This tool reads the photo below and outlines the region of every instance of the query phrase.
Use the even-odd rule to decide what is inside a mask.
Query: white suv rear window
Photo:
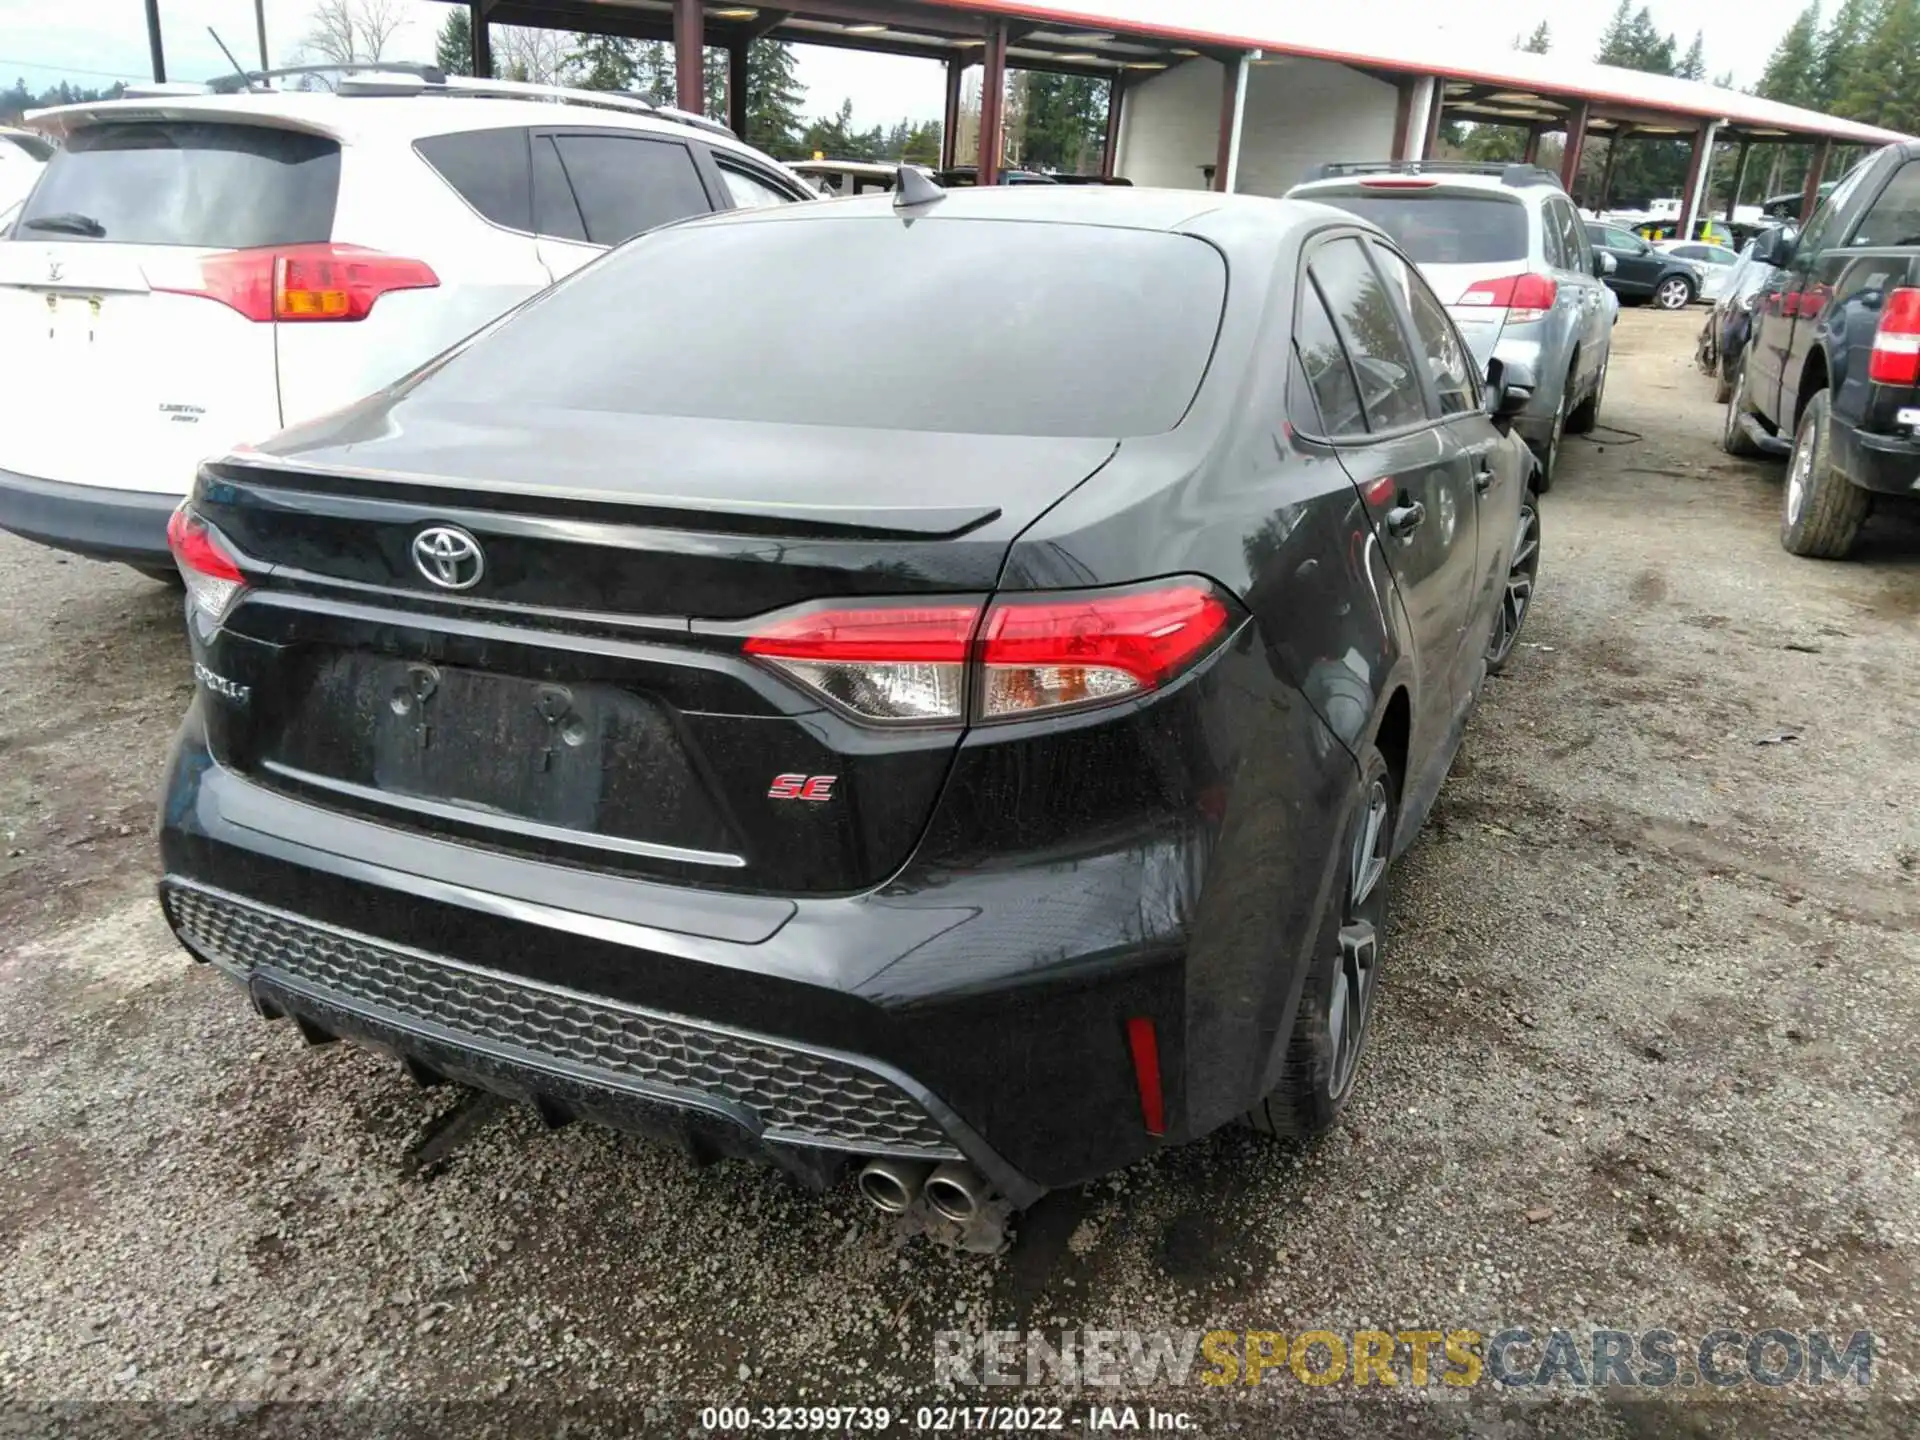
[[[327,137],[270,127],[209,122],[143,121],[95,126],[78,130],[51,158],[14,229],[14,238],[222,248],[243,248],[330,240],[339,180],[340,146]]]
[[[1300,197],[1340,207],[1378,225],[1418,264],[1479,264],[1525,260],[1529,253],[1527,211],[1519,198],[1444,190],[1384,189],[1310,190]]]

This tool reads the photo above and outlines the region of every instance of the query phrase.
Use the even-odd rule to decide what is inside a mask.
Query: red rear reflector
[[[1160,1136],[1165,1134],[1164,1107],[1156,1033],[1153,1021],[1147,1017],[1132,1017],[1127,1022],[1127,1033],[1141,1104],[1143,1126],[1150,1135]]]
[[[1869,378],[1872,383],[1900,386],[1920,385],[1920,288],[1897,288],[1887,295],[1872,347],[1869,366]]]
[[[170,517],[167,528],[168,543],[189,593],[197,605],[217,621],[244,587],[245,576],[205,522],[182,505]]]
[[[1532,272],[1473,283],[1455,303],[1463,307],[1506,307],[1509,311],[1509,320],[1538,319],[1553,307],[1557,296],[1557,283],[1550,277]]]
[[[252,321],[357,321],[365,318],[381,295],[397,290],[438,287],[437,275],[424,261],[385,254],[354,245],[315,244],[230,251],[200,260],[201,285],[155,285],[156,290],[216,299]]]

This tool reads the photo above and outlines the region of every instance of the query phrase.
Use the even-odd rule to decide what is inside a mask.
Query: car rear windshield
[[[1188,236],[1116,228],[933,218],[907,223],[888,216],[729,221],[668,229],[642,236],[520,310],[423,382],[461,400],[732,420],[985,434],[1124,437],[1165,432],[1179,423],[1204,377],[1222,316],[1226,263],[1213,246]]]
[[[54,154],[27,203],[13,234],[21,239],[236,248],[330,240],[339,180],[340,148],[336,141],[312,134],[261,126],[179,121],[102,124],[77,130]]]
[[[1518,200],[1502,196],[1408,190],[1355,191],[1317,192],[1309,197],[1347,210],[1383,228],[1409,257],[1419,264],[1478,264],[1524,260],[1529,252],[1526,207]]]

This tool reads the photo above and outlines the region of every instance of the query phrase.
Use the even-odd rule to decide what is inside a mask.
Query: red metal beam
[[[704,11],[700,0],[674,0],[674,37],[676,68],[676,103],[680,109],[696,114],[704,114]]]
[[[1226,192],[1231,168],[1234,120],[1237,108],[1241,69],[1238,56],[1222,63],[1222,100],[1216,158],[1212,187],[1216,191]]]
[[[969,63],[964,57],[956,56],[946,61],[946,94],[941,151],[941,169],[952,169],[957,163],[956,147],[960,121],[965,75]]]
[[[989,25],[984,55],[976,184],[983,186],[997,185],[999,179],[1002,138],[1001,134],[1006,73],[1007,32],[1003,23],[996,21]]]
[[[1568,116],[1566,126],[1566,138],[1561,169],[1561,184],[1571,197],[1580,171],[1591,108],[1584,99],[1575,103]]]
[[[1538,122],[1528,127],[1522,158],[1523,162],[1530,165],[1537,163],[1542,134],[1542,127]]]
[[[1820,185],[1831,154],[1832,144],[1830,140],[1822,139],[1817,145],[1807,173],[1803,194],[1801,221],[1803,226],[1810,220],[1818,202]]]
[[[1101,177],[1106,180],[1114,179],[1123,111],[1126,80],[1123,72],[1112,77],[1109,88],[1105,138],[1102,157]]]

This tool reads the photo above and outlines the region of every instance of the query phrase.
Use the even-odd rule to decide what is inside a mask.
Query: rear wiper
[[[67,212],[33,218],[22,222],[21,229],[54,231],[85,236],[91,238],[104,238],[107,232],[104,226],[96,219],[79,213]]]

